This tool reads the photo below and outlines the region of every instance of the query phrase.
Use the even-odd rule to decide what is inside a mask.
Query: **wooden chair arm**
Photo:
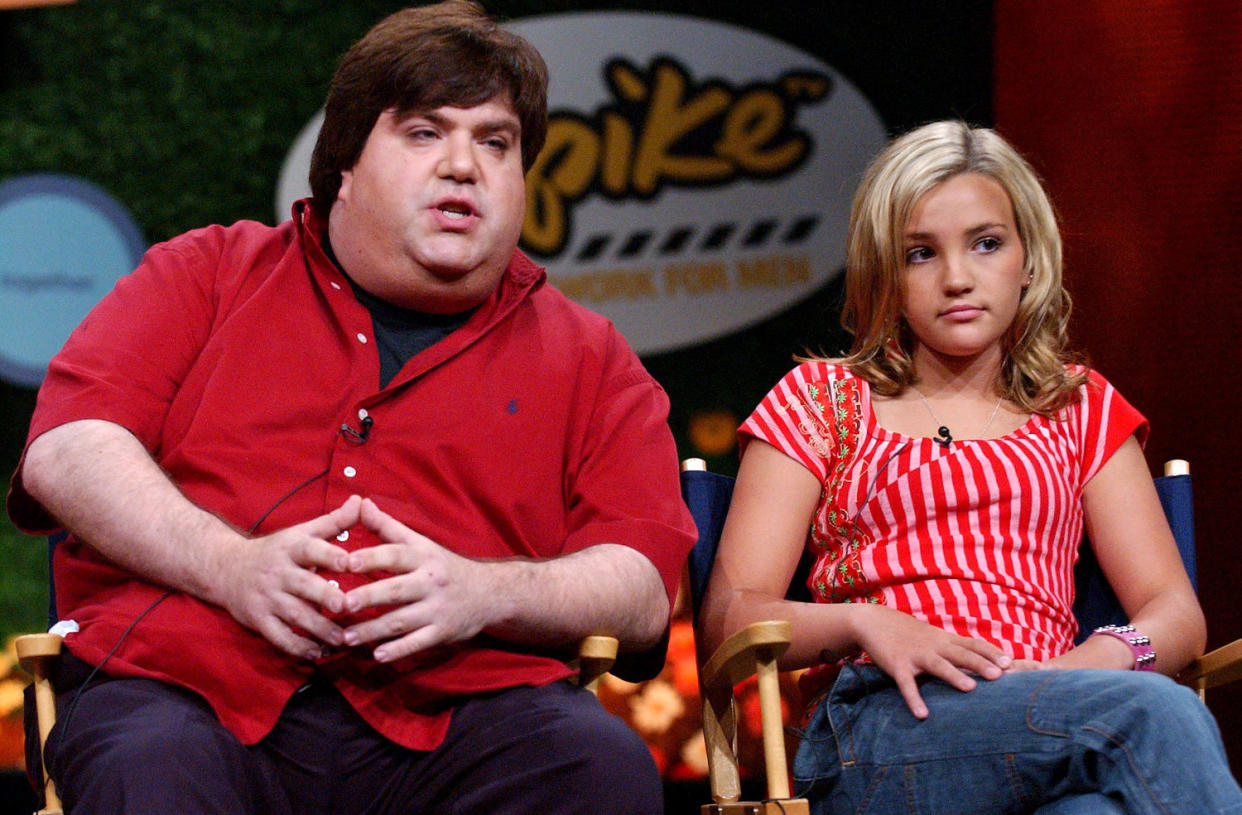
[[[1178,675],[1178,681],[1196,688],[1202,698],[1207,688],[1219,686],[1242,678],[1242,640],[1235,641],[1208,653],[1193,662]]]
[[[39,747],[41,756],[56,717],[55,694],[49,679],[49,670],[53,661],[59,658],[62,647],[62,637],[55,634],[34,634],[17,637],[16,648],[20,665],[34,677],[34,690],[39,736]],[[43,773],[45,805],[36,815],[61,815],[63,810],[53,782],[46,772]]]
[[[619,644],[616,638],[603,635],[591,635],[584,638],[580,645],[578,657],[579,667],[578,685],[597,695],[599,679],[611,669],[617,658]]]
[[[757,672],[756,654],[769,655],[771,659],[780,658],[788,648],[791,640],[792,626],[787,620],[754,622],[734,633],[721,644],[704,664],[700,673],[700,682],[705,691],[722,688],[731,691],[734,686]]]
[[[700,683],[703,694],[704,736],[708,753],[710,781],[714,801],[720,806],[739,801],[741,789],[736,753],[736,714],[732,693],[735,686],[753,674],[757,674],[768,797],[772,799],[789,799],[790,794],[784,740],[777,661],[789,647],[793,626],[787,621],[764,621],[750,624],[726,639],[703,665],[700,671]]]

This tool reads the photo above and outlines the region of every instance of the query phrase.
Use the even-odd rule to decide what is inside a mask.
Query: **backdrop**
[[[1242,610],[1237,601],[1242,562],[1237,553],[1238,515],[1234,469],[1242,454],[1242,440],[1235,423],[1239,405],[1237,236],[1242,234],[1242,64],[1242,6],[1232,0],[1126,2],[1122,0],[1009,0],[997,4],[995,34],[995,109],[997,126],[1026,153],[1045,177],[1064,224],[1068,281],[1075,299],[1074,336],[1093,361],[1152,422],[1147,458],[1154,468],[1169,457],[1189,459],[1194,477],[1200,596],[1208,621],[1210,648],[1242,637]],[[1209,694],[1237,775],[1242,754],[1242,716],[1236,684]]]

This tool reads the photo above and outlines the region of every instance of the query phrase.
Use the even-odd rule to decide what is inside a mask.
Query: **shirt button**
[[[364,333],[358,333],[356,336],[360,343],[365,344],[369,341]]]
[[[349,538],[349,533],[347,529],[336,536],[336,539],[341,542],[346,542]]]
[[[360,420],[365,419],[369,415],[367,409],[359,409],[357,415]]]
[[[348,478],[352,478],[356,476],[357,472],[355,468],[351,466],[346,466],[343,471],[344,475]]]
[[[330,281],[330,284],[334,289],[339,290],[342,288],[340,284],[334,281]]]

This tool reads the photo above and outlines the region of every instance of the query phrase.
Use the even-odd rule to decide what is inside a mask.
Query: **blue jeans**
[[[1207,815],[1242,814],[1242,791],[1231,776],[1215,722],[1193,692],[1158,674],[1123,671],[1083,670],[1018,672],[990,682],[981,680],[977,688],[965,694],[935,679],[921,682],[921,692],[931,712],[928,720],[918,721],[910,713],[894,683],[877,667],[844,668],[827,698],[813,714],[793,765],[796,793],[810,799],[814,813],[957,815],[1128,813]]]

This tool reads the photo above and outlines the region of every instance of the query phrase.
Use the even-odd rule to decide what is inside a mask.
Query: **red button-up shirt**
[[[463,327],[419,354],[381,391],[371,317],[322,248],[323,228],[303,201],[295,207],[293,220],[275,228],[251,222],[197,230],[155,247],[83,321],[48,368],[28,438],[70,421],[97,418],[122,425],[137,437],[192,502],[259,536],[310,519],[338,506],[352,493],[367,496],[411,528],[464,556],[550,558],[605,542],[630,546],[648,557],[661,572],[671,601],[694,531],[678,491],[676,451],[666,423],[668,399],[608,321],[572,303],[545,283],[544,271],[517,252],[499,286]],[[65,641],[75,656],[96,665],[118,644],[105,669],[111,675],[151,677],[186,687],[205,697],[226,727],[245,743],[255,743],[271,729],[289,697],[318,667],[372,726],[399,745],[426,750],[441,742],[454,704],[468,695],[521,684],[544,684],[571,673],[560,660],[483,638],[382,665],[371,660],[368,648],[339,651],[314,664],[285,656],[222,609],[177,592],[159,604],[125,637],[123,631],[165,591],[114,565],[73,537],[57,549],[54,566],[59,613],[82,627]],[[22,488],[19,465],[8,500],[10,515],[27,531],[46,532],[57,524]],[[376,544],[375,535],[358,526],[340,544],[349,550]],[[371,425],[364,443],[341,426],[359,430],[365,416]],[[333,575],[347,591],[366,576]]]

